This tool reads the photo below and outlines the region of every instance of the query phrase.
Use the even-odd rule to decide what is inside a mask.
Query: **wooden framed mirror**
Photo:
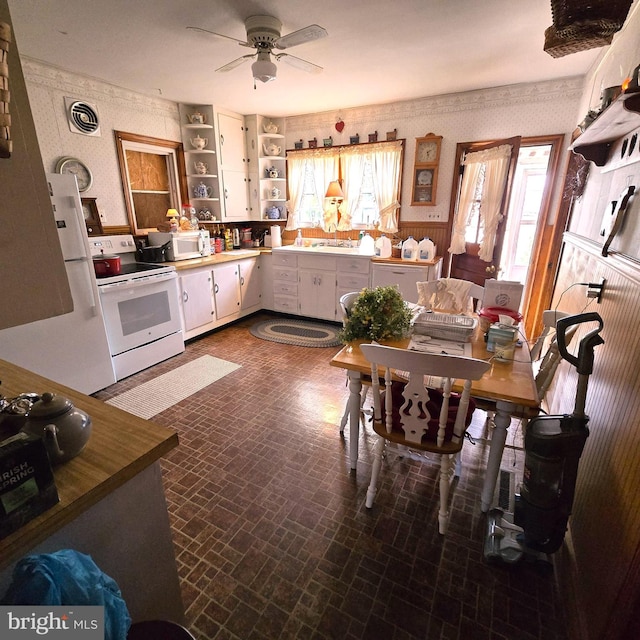
[[[131,231],[134,235],[144,235],[166,224],[166,213],[169,208],[180,210],[183,198],[188,198],[184,152],[182,143],[118,131],[114,131],[126,209]]]

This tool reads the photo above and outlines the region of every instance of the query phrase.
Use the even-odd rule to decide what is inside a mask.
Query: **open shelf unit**
[[[252,220],[286,220],[287,212],[285,204],[287,199],[286,161],[284,126],[284,119],[257,115],[246,116],[248,152],[250,164],[250,200],[252,204]],[[274,206],[278,209],[278,217],[270,217],[275,215]]]
[[[635,92],[622,94],[608,106],[574,142],[571,147],[572,150],[601,167],[606,164],[614,142],[640,126],[640,90]]]

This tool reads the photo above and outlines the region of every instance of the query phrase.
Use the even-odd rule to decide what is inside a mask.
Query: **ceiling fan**
[[[277,67],[271,58],[272,54],[276,61],[282,60],[295,67],[311,73],[318,73],[322,72],[322,67],[287,53],[274,53],[273,49],[282,50],[325,37],[329,34],[323,27],[314,24],[288,34],[281,37],[282,24],[277,18],[270,16],[258,15],[248,17],[245,22],[246,34],[246,41],[198,27],[186,27],[190,30],[209,34],[233,40],[242,46],[256,49],[255,53],[242,56],[218,68],[215,72],[227,72],[237,67],[252,58],[256,58],[252,65],[252,71],[255,85],[255,79],[266,83],[276,79]]]

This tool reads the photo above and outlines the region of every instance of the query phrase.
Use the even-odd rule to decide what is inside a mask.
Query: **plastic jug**
[[[429,238],[425,238],[418,243],[418,252],[417,261],[428,261],[432,260],[435,256],[435,245]]]
[[[359,250],[359,255],[375,255],[375,244],[373,238],[366,231],[360,241]]]
[[[411,261],[416,261],[418,252],[418,244],[412,236],[410,236],[402,243],[402,249],[401,256],[402,260]]]
[[[375,241],[375,256],[382,258],[386,258],[391,257],[392,253],[392,247],[390,239],[383,234]]]

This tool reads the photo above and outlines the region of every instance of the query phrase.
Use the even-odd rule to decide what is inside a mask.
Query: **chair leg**
[[[375,446],[370,483],[366,495],[366,508],[372,508],[377,490],[377,483],[382,461],[383,454],[387,440],[379,436]]]
[[[440,490],[440,502],[438,515],[439,531],[440,535],[445,535],[448,527],[449,517],[449,492],[455,465],[454,456],[448,455],[441,455],[439,488]]]
[[[365,415],[368,415],[372,413],[372,411],[364,409],[364,405],[369,393],[369,386],[365,386],[361,394],[360,407],[360,420],[364,428],[365,426]],[[349,405],[349,401],[347,401],[343,415],[341,419],[340,426],[340,434],[342,435],[349,419],[350,408]]]

